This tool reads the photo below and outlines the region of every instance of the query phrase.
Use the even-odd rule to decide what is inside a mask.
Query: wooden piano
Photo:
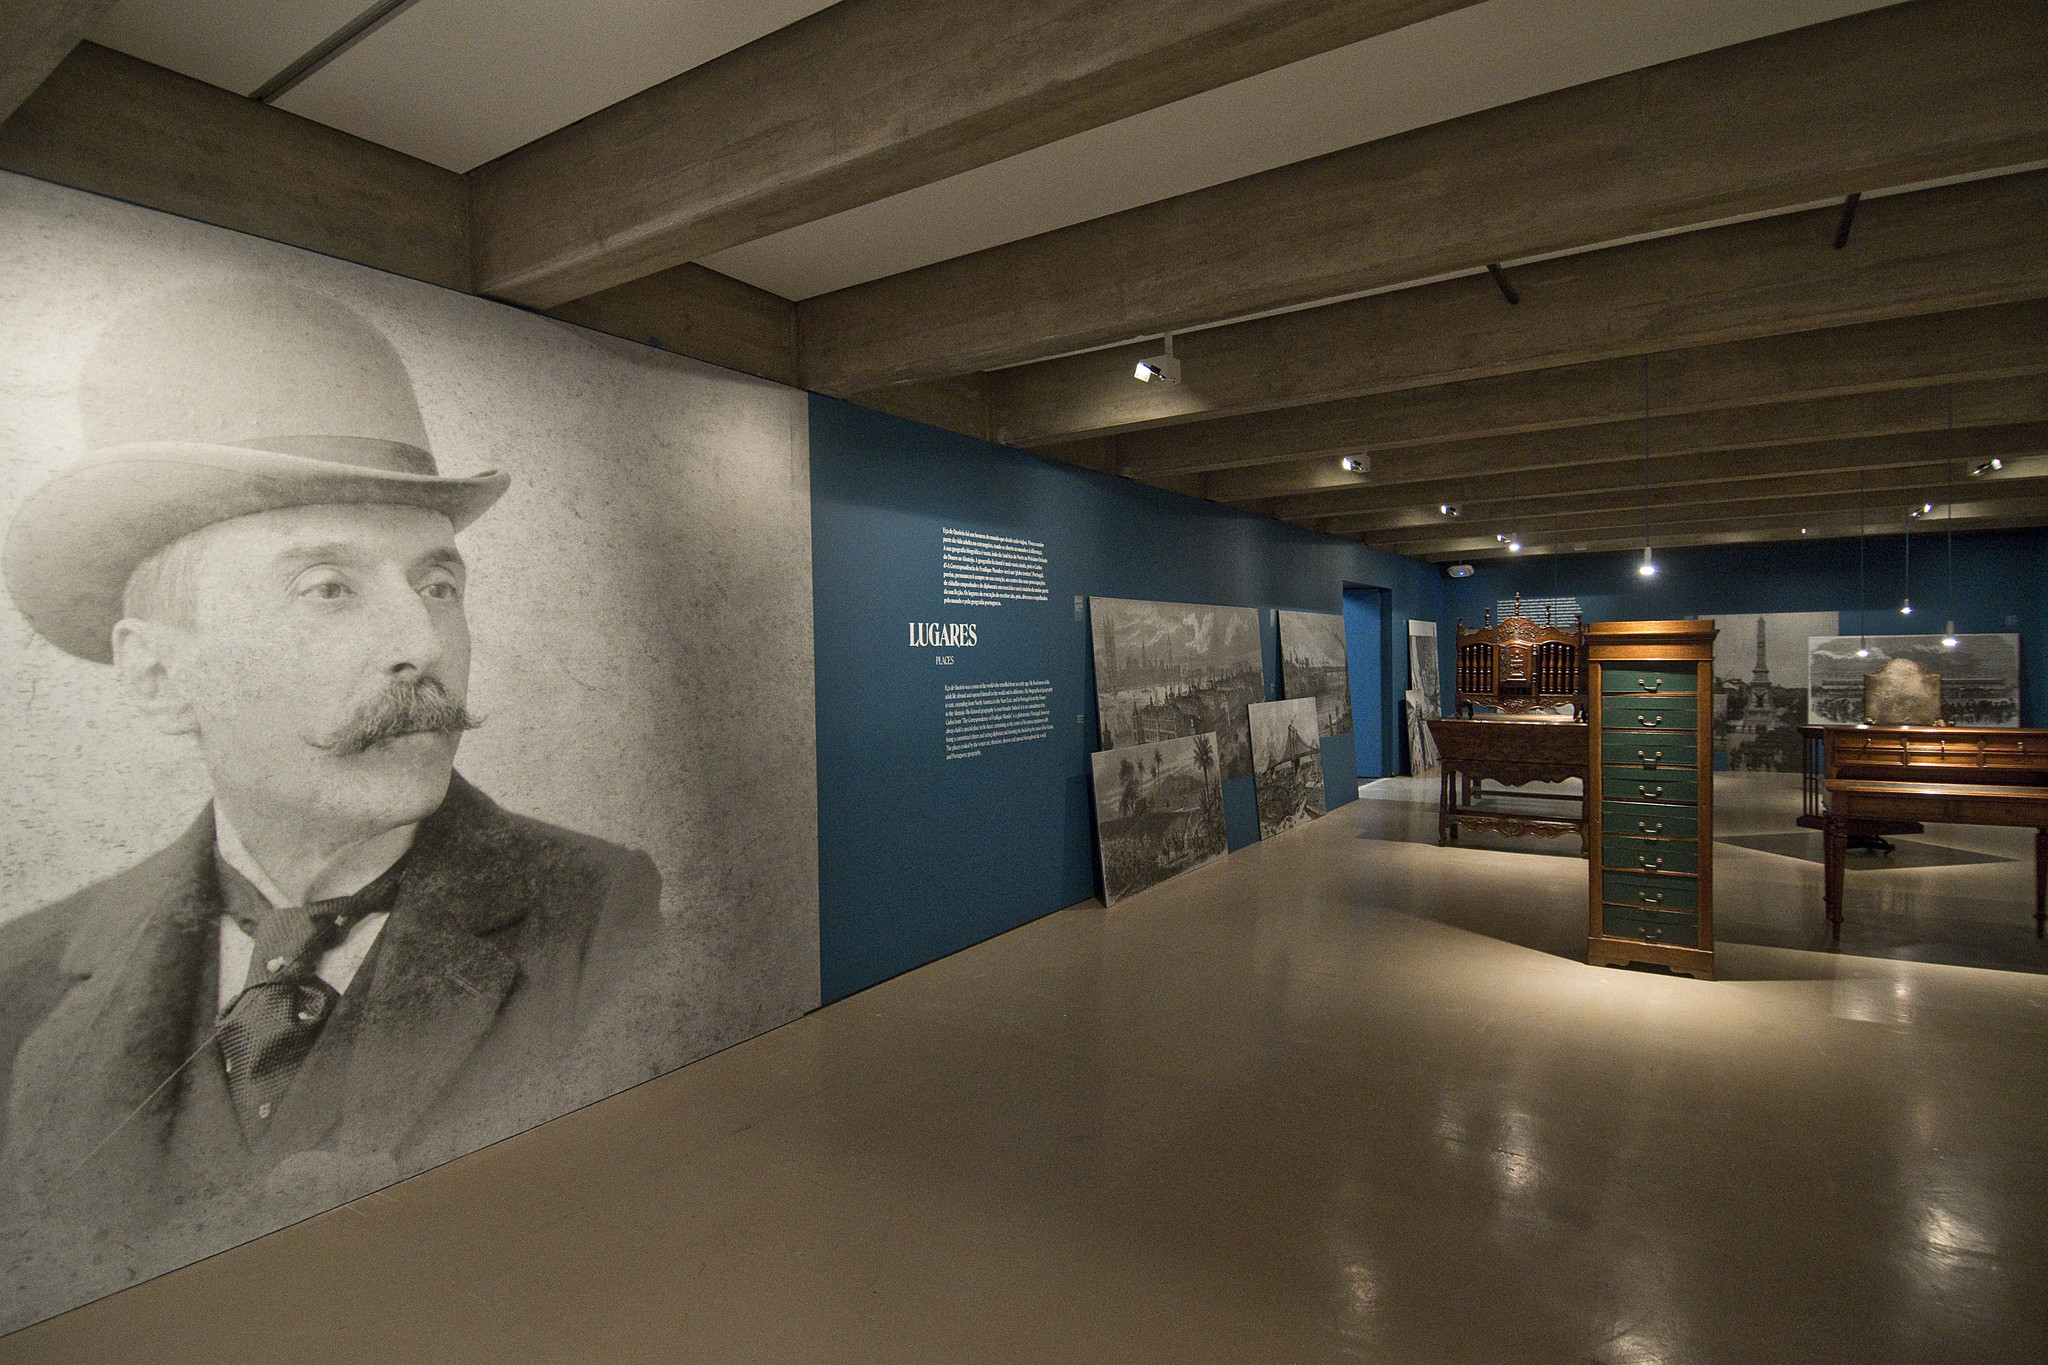
[[[2038,935],[2048,928],[2048,730],[1864,725],[1823,729],[1823,769],[1825,860],[1824,900],[1830,924],[1840,930],[1846,857],[1852,831],[1919,821],[2035,828],[2035,921]]]

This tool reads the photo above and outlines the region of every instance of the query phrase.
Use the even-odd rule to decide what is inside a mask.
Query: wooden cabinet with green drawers
[[[1595,965],[1652,964],[1705,979],[1713,977],[1712,866],[1711,661],[1716,628],[1712,621],[1602,622],[1587,627],[1590,759],[1588,784],[1589,916],[1588,961]]]

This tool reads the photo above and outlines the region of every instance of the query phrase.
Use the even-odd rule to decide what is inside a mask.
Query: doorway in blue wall
[[[1387,664],[1391,647],[1391,615],[1388,589],[1346,582],[1342,591],[1348,673],[1352,693],[1356,766],[1359,782],[1371,781],[1389,775],[1398,756],[1395,708],[1391,707],[1385,685],[1390,674]]]

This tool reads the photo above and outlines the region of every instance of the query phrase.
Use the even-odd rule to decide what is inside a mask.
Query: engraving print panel
[[[1319,731],[1323,737],[1352,732],[1353,724],[1344,621],[1342,615],[1281,610],[1278,615],[1282,670],[1282,692],[1286,698],[1308,697],[1316,701]]]
[[[1208,732],[1215,734],[1222,780],[1248,777],[1252,770],[1246,707],[1264,699],[1263,657],[1257,609],[1091,597],[1089,603],[1102,747],[1113,749]]]
[[[1098,751],[1090,757],[1105,905],[1113,905],[1133,894],[1225,856],[1226,841],[1217,735],[1206,733],[1120,749]]]
[[[1807,723],[1807,639],[1834,636],[1839,627],[1837,612],[1802,613],[1713,613],[1720,630],[1715,642],[1713,713],[1714,746],[1732,771],[1799,772],[1802,764],[1798,727]]]
[[[1894,659],[1908,659],[1941,678],[1941,716],[1948,724],[2017,728],[2020,722],[2020,637],[2016,634],[1956,635],[1956,646],[1945,646],[1941,635],[1889,635],[1814,637],[1808,641],[1810,690],[1807,723],[1819,725],[1855,724],[1861,719],[1865,676],[1877,672]]]
[[[1316,705],[1313,697],[1257,703],[1248,708],[1261,839],[1269,838],[1327,812],[1320,748],[1315,726]]]

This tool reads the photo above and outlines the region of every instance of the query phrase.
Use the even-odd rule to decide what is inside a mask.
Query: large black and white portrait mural
[[[804,396],[458,294],[19,178],[0,176],[0,531],[5,531],[0,730],[0,1066],[5,1066],[0,1329],[14,1328],[381,1187],[795,1017],[818,1002],[815,762]]]

